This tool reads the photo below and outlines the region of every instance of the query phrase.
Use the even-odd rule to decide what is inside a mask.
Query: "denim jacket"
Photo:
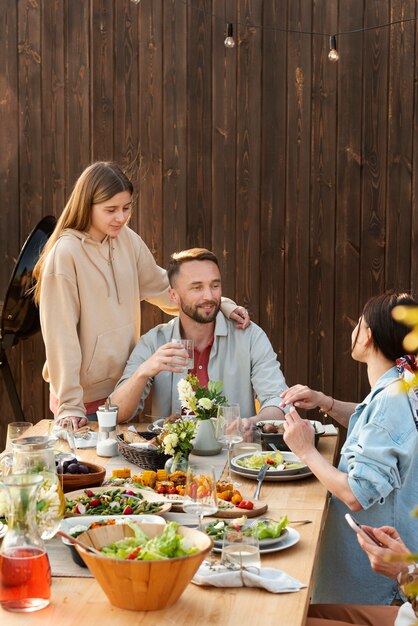
[[[393,367],[380,377],[365,400],[357,406],[350,420],[346,442],[342,448],[339,469],[348,474],[349,486],[364,509],[354,514],[360,523],[376,527],[384,525],[395,526],[408,547],[414,551],[418,551],[418,520],[411,518],[410,513],[418,503],[418,436],[408,398],[400,383],[397,368]],[[389,604],[397,594],[397,582],[372,572],[368,558],[358,544],[355,534],[345,521],[344,514],[350,511],[348,507],[332,495],[320,550],[319,561],[314,590],[313,602],[320,603]]]

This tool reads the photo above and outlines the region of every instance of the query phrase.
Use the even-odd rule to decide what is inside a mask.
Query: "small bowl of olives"
[[[269,444],[273,444],[275,448],[281,451],[288,451],[289,448],[284,441],[283,437],[284,429],[284,420],[267,420],[265,421],[259,421],[256,426],[260,433],[262,444],[262,449],[265,451],[270,451],[274,448]],[[310,420],[315,430],[315,446],[317,447],[319,442],[319,438],[323,435],[325,431],[321,422],[314,420]]]
[[[57,469],[59,477],[61,480],[64,493],[84,488],[100,486],[103,482],[105,477],[106,471],[104,467],[92,463],[81,461],[70,455],[66,455],[57,459]]]

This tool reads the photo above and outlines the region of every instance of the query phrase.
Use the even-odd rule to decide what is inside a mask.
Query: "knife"
[[[259,500],[259,497],[262,484],[269,466],[265,463],[262,468],[259,471],[257,478],[258,485],[257,486],[253,496],[253,500]]]

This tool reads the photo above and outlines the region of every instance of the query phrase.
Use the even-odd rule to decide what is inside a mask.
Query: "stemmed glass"
[[[204,533],[203,522],[203,517],[214,514],[218,511],[216,488],[215,471],[213,466],[209,465],[196,464],[190,463],[188,467],[183,506],[185,512],[198,515],[198,523],[199,529]]]
[[[220,405],[218,409],[218,414],[215,429],[217,440],[222,443],[226,444],[228,451],[228,482],[232,482],[231,471],[231,451],[234,444],[241,443],[243,439],[242,422],[240,416],[240,408],[238,404],[230,404],[226,405]]]
[[[6,445],[5,449],[9,452],[11,451],[13,441],[21,437],[29,428],[33,426],[33,424],[29,422],[12,422],[8,424],[7,429]]]

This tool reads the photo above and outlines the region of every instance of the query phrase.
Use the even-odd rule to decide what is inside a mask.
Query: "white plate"
[[[306,466],[303,470],[293,474],[288,475],[284,473],[282,474],[270,474],[267,471],[264,481],[267,482],[282,482],[300,480],[309,477],[313,475],[312,471]],[[252,480],[257,480],[257,474],[250,474],[243,471],[239,471],[231,467],[231,470],[238,475],[246,478]]]
[[[278,539],[275,544],[264,545],[260,544],[260,554],[263,554],[275,552],[283,550],[292,546],[299,542],[300,538],[300,533],[291,527],[287,527],[288,535],[282,540]],[[222,552],[222,547],[214,545],[213,552],[220,553]]]
[[[306,470],[307,468],[306,464],[303,464],[297,456],[291,452],[281,452],[284,460],[288,462],[302,463],[301,467],[279,470],[273,466],[267,470],[266,478],[267,480],[267,476],[287,476],[300,473]],[[254,453],[254,452],[242,454],[235,457],[231,460],[231,469],[235,472],[240,473],[257,478],[260,469],[253,469],[240,466],[236,461],[243,459],[261,455],[264,456],[270,456],[275,454],[275,452],[271,451],[269,452],[264,452]]]
[[[283,542],[288,536],[288,528],[286,528],[281,535],[277,538],[268,538],[260,540],[259,543],[260,549],[264,549],[278,544]],[[214,541],[214,546],[222,548],[223,540],[219,539]]]
[[[70,535],[73,529],[82,526],[87,528],[95,522],[104,521],[108,522],[114,518],[116,524],[122,524],[128,521],[138,523],[154,523],[164,525],[166,524],[166,520],[160,516],[151,514],[143,514],[145,515],[117,516],[104,516],[96,515],[66,518],[61,521],[60,529]],[[67,545],[70,544],[68,540],[62,537],[62,541]]]
[[[148,425],[147,430],[150,432],[154,432],[152,433],[159,432],[163,427],[165,418],[160,418]]]

